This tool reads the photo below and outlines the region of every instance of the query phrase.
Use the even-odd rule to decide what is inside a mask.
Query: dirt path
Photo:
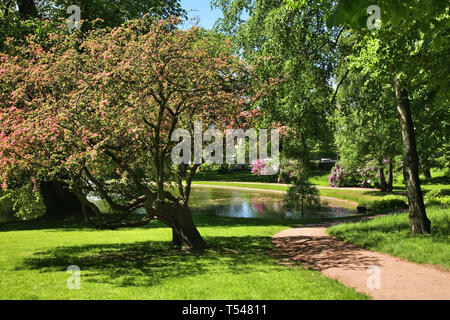
[[[365,250],[355,245],[334,239],[326,234],[326,229],[333,224],[324,222],[323,224],[311,225],[283,231],[273,236],[274,242],[285,256],[309,268],[321,271],[325,276],[337,280],[347,286],[372,296],[376,300],[396,300],[401,299],[410,300],[425,299],[423,300],[438,299],[450,300],[450,272],[442,271],[433,266],[416,264],[384,254]]]

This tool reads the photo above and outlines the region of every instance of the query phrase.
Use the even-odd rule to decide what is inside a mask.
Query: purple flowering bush
[[[366,186],[370,182],[374,181],[378,174],[379,178],[379,174],[377,168],[372,164],[368,162],[364,168],[358,168],[354,170],[345,169],[341,164],[337,163],[334,168],[333,167],[329,179],[329,185],[332,187],[357,187]]]
[[[258,160],[252,162],[252,166],[251,173],[254,174],[259,175],[263,175],[265,170],[267,170],[268,166],[268,162],[262,159],[258,159]]]

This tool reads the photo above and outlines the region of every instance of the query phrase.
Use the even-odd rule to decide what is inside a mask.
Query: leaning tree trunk
[[[59,182],[53,181],[47,182],[41,182],[40,187],[41,192],[43,199],[44,204],[46,207],[46,214],[48,217],[59,218],[72,216],[78,214],[82,211],[81,203],[77,197],[69,190],[67,186]]]
[[[421,189],[419,177],[419,159],[416,145],[416,141],[413,122],[410,107],[410,103],[407,90],[401,87],[399,80],[395,79],[395,90],[397,101],[397,109],[401,127],[403,148],[403,172],[405,184],[409,207],[409,216],[411,224],[411,232],[415,234],[429,234],[431,230],[431,223],[426,214],[423,196]]]
[[[173,239],[172,244],[176,246],[181,246],[194,250],[202,250],[207,247],[206,243],[200,234],[193,220],[190,210],[183,205],[170,202],[165,202],[163,203],[154,203],[151,208],[148,208],[147,211],[152,213],[162,222],[172,228]]]

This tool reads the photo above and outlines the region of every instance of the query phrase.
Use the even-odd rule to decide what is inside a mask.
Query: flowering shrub
[[[257,160],[252,162],[252,166],[251,173],[253,174],[260,175],[264,175],[265,170],[267,170],[268,166],[268,161],[267,161],[263,159],[259,159]]]
[[[356,172],[351,170],[346,170],[341,164],[337,163],[334,168],[333,167],[329,179],[329,185],[332,187],[349,187],[356,186],[360,187],[369,181],[373,181],[376,177],[379,178],[379,174],[375,166],[369,163],[366,164],[365,168],[360,168],[356,169]]]
[[[292,183],[295,179],[299,177],[303,178],[307,176],[308,175],[307,168],[303,165],[301,161],[297,160],[287,159],[283,159],[281,162],[279,174],[279,182],[284,183]]]

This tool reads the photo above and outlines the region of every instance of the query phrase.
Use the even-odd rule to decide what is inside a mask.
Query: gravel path
[[[273,236],[276,245],[286,257],[300,263],[309,268],[321,271],[325,276],[337,280],[347,286],[369,295],[376,300],[428,300],[433,299],[450,300],[450,273],[440,270],[433,266],[416,264],[381,253],[369,251],[352,244],[337,240],[326,233],[326,229],[332,225],[331,223],[314,224],[298,228],[285,230]]]

